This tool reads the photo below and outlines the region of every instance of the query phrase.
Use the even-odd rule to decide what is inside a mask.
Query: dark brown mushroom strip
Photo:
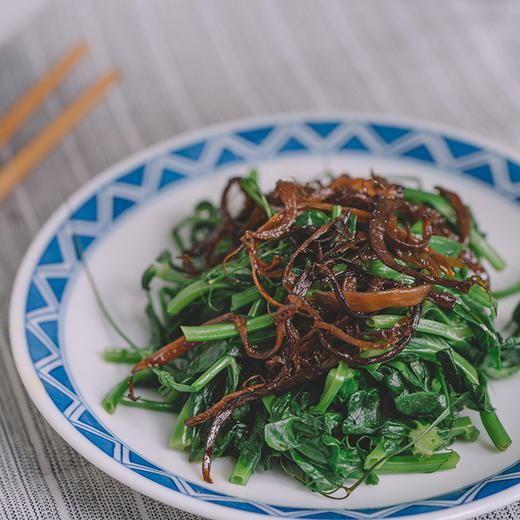
[[[384,198],[378,202],[370,218],[369,231],[370,242],[374,252],[381,261],[387,266],[399,272],[411,276],[420,281],[427,283],[431,283],[447,287],[452,287],[465,293],[468,291],[471,286],[479,282],[470,278],[463,281],[445,279],[437,276],[433,276],[414,269],[408,266],[398,263],[388,249],[385,242],[386,229],[388,220],[393,213],[402,209],[409,209],[409,204],[403,199],[392,199]]]
[[[466,246],[469,244],[470,236],[470,217],[468,209],[462,202],[459,196],[455,193],[444,189],[440,187],[435,188],[446,198],[447,198],[454,210],[456,215],[460,233],[460,237],[459,241]]]
[[[325,277],[333,287],[333,293],[336,303],[340,308],[336,310],[342,310],[348,314],[358,317],[368,317],[360,313],[366,312],[352,306],[349,300],[346,296],[337,278],[331,270],[325,265],[320,263],[316,263],[315,266],[324,273]]]
[[[429,241],[432,235],[432,221],[433,217],[430,212],[425,212],[423,216],[422,229],[422,240],[417,240],[410,233],[408,228],[408,232],[398,226],[397,216],[393,213],[389,218],[386,231],[387,236],[393,244],[401,248],[416,251],[423,251],[427,249]],[[410,241],[411,238],[414,241]]]
[[[202,461],[202,473],[204,481],[208,483],[213,483],[210,472],[211,472],[211,466],[214,449],[218,434],[223,425],[231,415],[233,411],[233,408],[220,410],[214,418],[206,438],[205,448]]]
[[[270,303],[278,307],[282,305],[281,303],[277,301],[268,294],[258,279],[257,273],[258,269],[257,262],[257,258],[253,252],[249,251],[249,256],[251,265],[252,277],[254,283],[256,287],[262,296]]]
[[[286,288],[289,292],[294,284],[294,277],[291,272],[294,262],[298,255],[302,253],[311,243],[329,231],[333,224],[334,223],[330,222],[325,224],[321,227],[300,245],[295,251],[292,255],[287,264],[284,270],[282,281],[285,288]]]
[[[129,398],[135,401],[139,398],[135,396],[133,379],[135,374],[139,371],[149,368],[160,366],[180,356],[195,346],[195,343],[186,341],[186,337],[183,336],[166,345],[138,363],[131,369],[128,383],[129,391]]]
[[[410,312],[409,318],[409,323],[398,344],[385,352],[374,356],[366,357],[355,357],[348,354],[335,348],[325,340],[322,339],[322,344],[338,358],[346,362],[351,366],[365,366],[373,363],[377,363],[385,361],[394,357],[405,349],[416,330],[420,318],[422,307],[422,303],[413,307]]]
[[[285,207],[284,211],[273,216],[270,220],[277,224],[270,229],[262,230],[262,227],[257,231],[247,231],[245,236],[254,238],[258,240],[271,240],[280,238],[288,232],[296,219],[298,213],[297,198],[298,185],[291,182],[278,181],[277,185],[275,190],[280,197]]]
[[[430,250],[429,253],[436,262],[442,267],[447,267],[452,268],[454,267],[459,269],[464,267],[465,263],[462,259],[446,255]]]
[[[479,260],[472,250],[468,249],[463,249],[458,257],[489,287],[489,275],[485,269],[479,261]]]
[[[272,384],[270,387],[265,383],[260,383],[258,384],[249,386],[245,388],[226,395],[222,399],[205,411],[193,417],[187,418],[185,421],[185,425],[189,427],[199,425],[216,416],[220,410],[225,409],[229,407],[233,407],[234,403],[239,401],[239,397],[241,404],[239,406],[244,403],[245,396],[249,395],[254,397],[256,400],[256,396],[262,394],[256,391],[262,388],[267,389],[267,388],[272,389]]]
[[[218,244],[225,238],[231,237],[233,245],[236,245],[239,239],[247,229],[258,226],[265,221],[265,213],[242,187],[240,177],[236,177],[229,180],[222,194],[220,204],[220,212],[221,220],[220,225],[201,240],[190,247],[185,253],[189,255],[193,255],[197,256],[203,254],[206,268],[212,267],[223,259],[220,255],[216,257],[213,254]],[[233,217],[229,211],[229,192],[234,185],[237,185],[245,197],[244,205],[237,217]]]
[[[281,329],[281,325],[277,325],[277,338],[275,344],[271,350],[261,352],[255,349],[249,340],[247,331],[246,320],[243,318],[235,314],[235,325],[238,331],[247,355],[251,358],[256,359],[267,359],[276,353],[281,347],[283,339],[283,335]]]
[[[454,296],[449,293],[436,290],[432,290],[429,294],[426,299],[431,301],[435,303],[441,307],[448,308],[450,309],[454,307],[456,300]]]
[[[406,287],[370,292],[343,292],[342,294],[352,310],[367,313],[374,312],[391,307],[410,307],[422,302],[430,293],[433,287],[432,285],[425,284],[413,287]],[[335,292],[325,292],[317,291],[312,296],[312,300],[320,304],[335,310],[341,310],[341,306],[339,303]]]
[[[197,276],[202,273],[201,272],[193,263],[192,257],[189,254],[185,253],[180,256],[180,258],[182,261],[183,268],[184,272],[190,276]]]
[[[334,324],[323,321],[322,317],[318,311],[308,303],[293,295],[289,295],[288,298],[289,301],[305,311],[314,319],[313,327],[326,330],[344,341],[348,344],[364,349],[380,349],[383,345],[360,339],[349,334],[335,325]]]
[[[325,330],[334,336],[340,339],[348,345],[355,346],[362,349],[371,350],[378,350],[382,348],[386,348],[388,345],[368,341],[357,338],[345,332],[341,329],[335,325],[327,322],[317,320],[314,323],[314,327]]]

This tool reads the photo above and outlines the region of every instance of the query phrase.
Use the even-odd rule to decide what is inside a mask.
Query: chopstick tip
[[[88,44],[84,41],[80,41],[73,46],[69,54],[75,56],[75,58],[79,58],[83,56],[88,50]]]
[[[112,68],[106,73],[105,77],[107,81],[112,82],[116,82],[120,80],[121,78],[121,74],[118,68]]]

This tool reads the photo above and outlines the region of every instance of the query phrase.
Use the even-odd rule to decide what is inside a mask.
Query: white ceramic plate
[[[108,389],[127,374],[127,367],[103,362],[102,351],[106,346],[122,344],[101,315],[75,248],[76,241],[81,242],[88,263],[109,310],[117,322],[137,342],[146,343],[146,326],[142,310],[146,301],[138,286],[142,271],[169,242],[169,230],[202,198],[216,199],[229,176],[246,173],[251,165],[259,169],[264,187],[272,186],[277,178],[309,179],[327,171],[367,175],[372,169],[385,176],[415,175],[429,188],[439,184],[460,193],[473,208],[477,219],[512,267],[492,278],[496,289],[520,278],[520,248],[511,237],[520,222],[520,159],[499,147],[448,129],[411,122],[369,117],[331,114],[326,116],[296,115],[238,122],[208,129],[163,143],[119,164],[92,180],[61,206],[38,234],[26,255],[16,280],[11,302],[10,329],[14,357],[25,386],[38,408],[60,435],[92,463],[134,489],[179,508],[208,517],[224,519],[293,518],[332,519],[402,517],[441,518],[467,518],[493,509],[520,498],[520,418],[513,395],[518,395],[520,379],[516,377],[492,385],[490,396],[514,442],[506,453],[496,453],[484,432],[477,443],[457,445],[461,458],[457,469],[440,474],[382,477],[380,485],[360,488],[347,501],[334,501],[312,493],[284,475],[272,472],[255,474],[247,487],[234,486],[226,481],[233,465],[229,460],[216,460],[213,467],[214,486],[201,481],[199,464],[189,464],[185,455],[167,448],[173,424],[172,416],[120,406],[114,415],[107,414],[99,403]],[[500,308],[500,321],[511,312],[512,302]]]

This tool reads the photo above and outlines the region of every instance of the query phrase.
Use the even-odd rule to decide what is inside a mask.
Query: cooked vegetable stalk
[[[219,340],[229,338],[240,335],[235,324],[229,323],[231,324],[222,324],[202,326],[182,326],[181,329],[188,341],[193,342],[201,342]],[[266,328],[272,326],[272,317],[267,315],[249,319],[246,323],[248,333],[265,329]]]
[[[493,294],[494,298],[499,299],[514,295],[515,294],[520,293],[520,282],[516,282],[518,283],[514,284],[507,288],[502,290],[497,291],[493,291]]]
[[[447,470],[455,468],[461,457],[454,451],[449,453],[438,453],[433,455],[427,459],[420,460],[412,455],[404,455],[392,457],[385,461],[377,470],[377,474],[408,473],[429,473]]]
[[[183,422],[192,414],[192,396],[190,395],[184,404],[180,411],[172,434],[170,440],[170,447],[180,450],[183,450],[189,447],[192,441],[192,430],[187,427]]]
[[[128,391],[128,384],[130,377],[129,375],[119,383],[112,388],[106,395],[102,401],[102,405],[107,412],[111,414],[115,412],[117,405],[123,398]],[[141,371],[135,375],[134,380],[136,383],[151,376],[153,372],[149,369]]]

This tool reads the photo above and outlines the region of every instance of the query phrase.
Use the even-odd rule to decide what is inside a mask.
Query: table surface
[[[59,204],[83,183],[118,160],[163,139],[202,126],[231,119],[294,110],[345,110],[408,116],[449,124],[516,147],[520,144],[520,76],[519,1],[435,1],[299,0],[242,2],[236,1],[57,0],[48,2],[40,13],[0,50],[0,115],[67,49],[80,40],[88,42],[90,54],[43,107],[0,152],[0,163],[4,163],[61,111],[66,104],[91,81],[112,65],[120,69],[123,79],[0,207],[0,363],[3,367],[0,392],[0,518],[28,520],[33,518],[66,519],[193,519],[197,518],[145,497],[110,478],[73,451],[47,424],[28,399],[17,375],[10,352],[8,336],[8,300],[15,274],[25,251],[37,231]],[[520,519],[520,505],[516,503],[480,518]]]

